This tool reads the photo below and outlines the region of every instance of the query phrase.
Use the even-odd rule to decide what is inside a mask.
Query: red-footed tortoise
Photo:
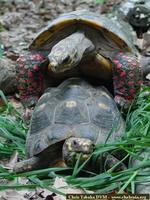
[[[93,151],[94,145],[98,144],[111,143],[122,137],[125,132],[125,126],[124,121],[117,107],[115,102],[109,92],[103,87],[94,87],[83,80],[79,78],[70,78],[62,83],[56,88],[52,88],[42,95],[37,104],[33,112],[29,131],[27,137],[26,144],[26,148],[28,159],[16,164],[14,170],[18,172],[47,167],[56,165],[58,163],[63,159],[68,166],[73,166],[78,158],[80,153],[82,153],[82,162],[89,158]],[[113,165],[122,156],[120,151],[119,154],[109,154],[100,162],[99,167],[103,168],[104,166],[108,167]],[[120,168],[125,168],[123,164]]]
[[[80,10],[61,15],[61,16],[51,22],[46,28],[41,31],[29,46],[30,53],[25,56],[20,56],[16,70],[17,74],[18,87],[22,101],[27,106],[31,106],[35,104],[45,88],[45,80],[52,82],[55,80],[63,80],[70,77],[79,76],[90,77],[106,83],[113,83],[115,100],[119,104],[128,106],[135,97],[136,93],[140,88],[142,80],[141,70],[135,51],[131,35],[126,29],[125,27],[120,26],[112,20],[94,13],[84,10]]]

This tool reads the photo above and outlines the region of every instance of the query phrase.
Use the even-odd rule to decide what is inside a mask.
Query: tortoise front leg
[[[120,160],[113,155],[108,153],[107,152],[105,156],[104,169],[105,170],[113,169],[113,173],[114,172],[122,171],[127,169],[126,165],[122,162],[115,167],[116,164],[119,163]]]
[[[96,159],[92,157],[91,162],[92,169],[96,172],[101,173],[102,173],[111,169],[111,171],[116,172],[122,171],[127,169],[126,165],[117,158],[109,152],[106,152],[98,156],[97,157]]]
[[[44,56],[39,53],[31,53],[31,54],[20,56],[17,61],[16,72],[17,85],[22,103],[25,107],[31,107],[35,105],[38,99],[41,95],[45,87],[44,84],[44,75],[48,65],[47,60]]]
[[[13,171],[19,173],[29,171],[36,169],[38,169],[40,165],[38,164],[40,164],[40,160],[39,158],[34,156],[34,157],[31,158],[17,163],[16,164],[13,169]]]
[[[118,52],[113,61],[114,65],[112,70],[113,76],[114,91],[115,99],[116,103],[120,105],[121,107],[128,108],[129,106],[135,98],[137,93],[140,90],[142,81],[142,71],[137,57],[134,55],[130,53],[128,53]]]

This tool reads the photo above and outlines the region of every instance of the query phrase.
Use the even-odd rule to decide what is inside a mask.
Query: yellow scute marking
[[[103,103],[98,103],[98,105],[99,107],[104,109],[108,109],[107,105]]]
[[[76,107],[77,104],[76,101],[67,101],[66,103],[66,107],[70,108],[75,107]]]

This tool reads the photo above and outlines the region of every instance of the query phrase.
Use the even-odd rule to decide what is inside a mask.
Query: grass
[[[95,3],[102,4],[103,4],[107,1],[105,0],[95,0]]]
[[[91,190],[95,190],[96,193],[105,193],[110,192],[112,188],[118,190],[119,187],[119,189],[118,193],[122,193],[123,192],[127,189],[133,192],[131,188],[131,183],[134,179],[135,182],[137,178],[139,182],[146,182],[145,175],[142,170],[143,169],[149,166],[150,166],[150,160],[146,160],[135,166],[131,166],[130,168],[120,172],[114,172],[114,167],[100,174],[96,174],[91,177],[75,177],[73,176],[67,177],[67,181],[71,184],[75,185],[76,187],[80,187],[85,188]],[[128,148],[127,149],[125,148],[129,145],[127,140],[123,143],[120,143],[112,144],[111,147],[118,148],[118,150],[121,150],[122,148],[128,152],[127,156],[137,159],[138,158],[133,147],[134,145],[130,148],[130,152]],[[147,172],[146,175],[147,181],[150,181],[150,173]],[[141,149],[143,149],[143,142],[140,143],[140,140],[138,144],[141,144]],[[148,144],[150,142],[150,138],[146,139]],[[130,139],[129,143],[132,144],[132,141],[135,141]],[[99,150],[100,146],[98,147],[97,147],[96,151]],[[139,159],[143,159],[141,156]],[[116,164],[115,168],[116,166],[117,168],[117,162]]]
[[[3,50],[1,42],[0,43],[0,60],[2,58],[3,54]]]
[[[3,27],[1,23],[0,26],[0,32],[6,31],[5,30],[4,25]]]
[[[127,124],[127,133],[129,137],[136,136],[145,136],[150,135],[150,87],[145,87],[140,94],[136,102],[135,102],[133,106],[133,110],[130,111],[132,112],[129,112],[126,120]]]
[[[13,107],[11,103],[8,102],[2,91],[0,91],[0,96],[4,103],[4,106],[0,107],[0,150],[0,159],[7,158],[5,157],[10,157],[16,149],[19,153],[19,157],[24,159],[25,155],[25,143],[27,128],[22,118],[20,113]]]
[[[100,156],[107,152],[121,151],[125,151],[125,156],[109,170],[105,170],[103,173],[87,171],[83,170],[83,168],[86,163],[83,163],[80,167],[79,163],[79,159],[76,163],[74,169],[66,168],[50,168],[23,173],[16,174],[5,169],[1,165],[0,170],[0,178],[6,180],[16,180],[20,177],[26,177],[29,181],[26,185],[22,185],[22,184],[18,182],[15,184],[10,186],[6,185],[0,185],[0,190],[11,188],[15,189],[26,188],[35,188],[38,186],[45,188],[53,192],[58,193],[64,195],[64,194],[57,190],[51,187],[56,176],[64,177],[67,183],[76,187],[95,191],[95,193],[108,193],[115,189],[119,193],[127,192],[135,193],[135,183],[150,183],[150,171],[144,171],[145,168],[150,167],[150,163],[149,154],[148,148],[150,147],[150,98],[149,91],[150,93],[150,88],[144,88],[129,110],[126,117],[126,134],[122,139],[111,144],[100,144],[96,146],[94,151],[92,155],[94,162]],[[0,137],[2,138],[0,141],[0,159],[11,156],[14,150],[17,150],[21,159],[23,159],[25,155],[24,149],[25,141],[27,130],[26,126],[21,116],[10,103],[6,99],[2,92],[0,92],[1,97],[5,103],[5,107],[1,108],[0,115]],[[114,169],[126,159],[130,160],[128,169],[119,172],[115,172]],[[147,151],[147,156],[140,155],[139,152],[143,151],[143,150]],[[133,165],[133,160],[140,160],[136,165]]]

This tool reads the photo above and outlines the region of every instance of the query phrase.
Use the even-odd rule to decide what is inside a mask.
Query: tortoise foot
[[[22,103],[25,108],[31,108],[35,106],[38,101],[38,100],[40,96],[38,94],[37,96],[33,95],[26,94],[26,97],[23,93],[21,96],[20,94],[20,98]]]
[[[33,170],[34,169],[38,169],[39,163],[39,158],[37,157],[32,157],[32,158],[16,163],[16,164],[13,169],[14,172],[19,173]]]
[[[126,165],[122,162],[123,163],[119,163],[115,168],[114,166],[120,161],[114,156],[110,154],[108,154],[105,161],[104,165],[104,169],[106,170],[113,169],[113,173],[114,172],[122,171],[127,169]],[[114,170],[113,168],[114,167]]]

